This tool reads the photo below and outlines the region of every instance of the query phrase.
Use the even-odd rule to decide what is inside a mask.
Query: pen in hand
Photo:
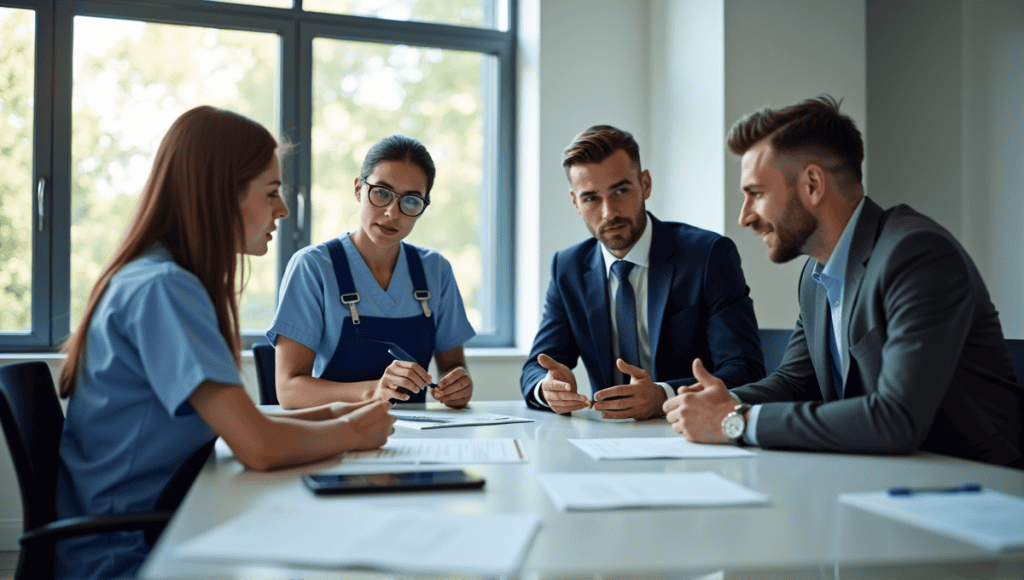
[[[398,346],[394,345],[388,349],[389,356],[390,355],[397,360],[408,362],[418,362]],[[438,386],[437,384],[432,382],[426,386],[432,389]]]

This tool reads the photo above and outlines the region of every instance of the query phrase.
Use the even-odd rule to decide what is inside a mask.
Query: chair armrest
[[[42,542],[53,542],[63,539],[82,535],[126,531],[142,530],[158,535],[166,526],[174,512],[168,511],[131,513],[107,516],[88,516],[68,518],[54,521],[24,533],[20,539],[21,544],[25,545]]]

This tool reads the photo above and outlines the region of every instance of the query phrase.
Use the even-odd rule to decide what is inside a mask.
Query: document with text
[[[352,502],[319,501],[305,502],[279,500],[260,506],[181,545],[179,552],[183,559],[251,563],[263,562],[301,567],[372,570],[413,575],[445,575],[460,574],[489,577],[516,576],[540,524],[538,516],[519,514],[454,514],[428,510],[389,508]]]
[[[572,439],[567,440],[595,460],[661,459],[753,457],[753,452],[731,445],[717,445],[692,443],[681,436],[676,437]]]
[[[627,508],[672,507],[706,507],[768,504],[768,497],[712,472],[690,473],[548,473],[540,474],[541,483],[554,505],[562,510],[591,510]]]
[[[518,417],[461,409],[446,409],[403,410],[399,409],[392,409],[390,413],[396,417],[399,426],[420,430],[472,426],[495,425],[527,422],[531,422],[535,420]]]
[[[342,464],[361,463],[402,463],[421,464],[438,463],[442,464],[489,463],[524,463],[526,459],[519,441],[511,438],[479,439],[431,439],[391,438],[383,447],[377,450],[346,453],[342,455]]]
[[[886,491],[839,494],[839,500],[842,503],[963,540],[993,551],[998,551],[1024,548],[1024,499],[991,490],[976,492],[948,493],[916,493],[895,496]]]

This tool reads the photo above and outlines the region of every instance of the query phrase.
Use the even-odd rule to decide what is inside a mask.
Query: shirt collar
[[[646,214],[646,224],[643,232],[640,237],[630,250],[622,259],[628,261],[645,268],[649,267],[649,258],[652,236],[652,217],[648,214]],[[606,277],[610,275],[612,265],[620,259],[615,257],[602,243],[598,242],[603,255],[606,271]]]
[[[821,275],[827,276],[840,281],[845,281],[845,273],[852,241],[853,233],[862,210],[866,197],[862,197],[855,210],[848,221],[840,238],[829,259],[824,266],[819,263],[815,264],[814,273]]]

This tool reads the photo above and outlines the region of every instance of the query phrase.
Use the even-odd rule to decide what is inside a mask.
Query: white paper
[[[561,510],[591,510],[642,507],[699,507],[768,504],[767,496],[749,489],[713,472],[691,473],[546,473],[540,475],[540,480],[552,502]]]
[[[363,463],[401,463],[405,464],[448,463],[455,464],[478,463],[521,463],[527,461],[518,440],[509,438],[481,439],[426,439],[392,438],[379,450],[345,453],[342,457],[342,464]]]
[[[414,509],[386,508],[357,503],[327,500],[311,502],[268,502],[181,545],[179,555],[187,559],[253,563],[260,562],[318,568],[357,568],[416,575],[464,574],[486,576],[514,576],[519,569],[540,522],[538,516],[513,514],[467,515]]]
[[[891,496],[886,492],[868,492],[839,494],[840,502],[966,541],[994,551],[998,551],[1024,547],[1024,499],[989,490],[979,492],[943,493],[923,493],[906,496]]]
[[[512,423],[531,422],[535,420],[511,416],[460,409],[443,409],[419,410],[410,410],[392,409],[391,414],[397,418],[397,425],[420,430],[431,429],[470,426],[508,424]]]
[[[675,437],[579,439],[567,439],[569,441],[595,460],[658,459],[691,458],[713,458],[754,457],[753,452],[731,445],[716,445],[692,443],[681,436]]]

